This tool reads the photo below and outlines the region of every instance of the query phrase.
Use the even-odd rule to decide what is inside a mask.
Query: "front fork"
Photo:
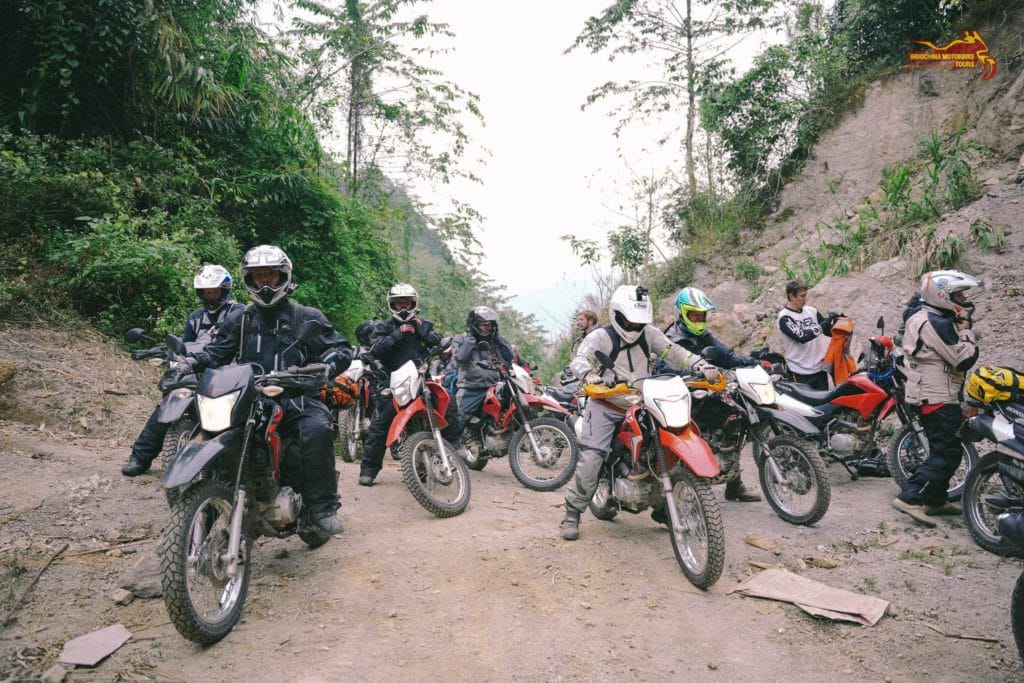
[[[655,459],[658,479],[662,486],[671,526],[670,527],[673,533],[682,526],[681,514],[677,508],[675,498],[673,494],[673,486],[660,441],[659,426],[650,418],[650,432],[655,455]]]
[[[443,436],[438,425],[428,387],[424,387],[424,402],[429,426],[441,457],[441,462],[444,469],[444,473],[446,477],[452,476],[453,471],[451,459],[452,455],[448,453]]]
[[[247,421],[245,433],[241,447],[235,485],[235,492],[230,523],[228,545],[225,558],[226,570],[229,580],[234,579],[238,572],[243,525],[247,501],[247,494],[243,478],[243,473],[247,463],[248,449],[256,423],[256,413],[254,408]]]
[[[540,446],[537,441],[530,424],[531,420],[529,404],[524,400],[518,390],[515,390],[515,397],[522,419],[523,428],[529,440],[535,457],[540,459],[541,455]]]
[[[777,484],[785,483],[786,478],[773,456],[765,438],[766,426],[755,409],[748,408],[747,413],[750,433],[753,440],[753,455],[756,463],[765,462],[765,467],[771,479]]]

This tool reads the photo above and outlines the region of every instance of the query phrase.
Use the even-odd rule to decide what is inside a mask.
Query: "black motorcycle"
[[[255,363],[240,363],[204,371],[194,398],[200,426],[192,440],[172,457],[160,481],[163,488],[178,490],[159,550],[163,596],[172,623],[185,638],[204,645],[219,641],[233,628],[240,616],[251,576],[253,542],[260,536],[283,538],[296,534],[312,549],[330,539],[315,526],[296,489],[304,479],[297,442],[283,437],[278,430],[284,412],[277,399],[290,389],[306,393],[317,392],[327,381],[329,365],[317,364],[270,372]],[[320,322],[307,320],[298,330],[298,340],[309,340],[323,331]],[[176,353],[185,354],[184,346],[178,338],[169,335],[166,342]]]

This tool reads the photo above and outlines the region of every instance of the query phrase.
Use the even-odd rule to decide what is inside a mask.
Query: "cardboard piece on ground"
[[[886,612],[889,603],[878,598],[861,595],[841,589],[837,589],[781,569],[767,569],[739,583],[727,592],[790,602],[813,615],[846,620],[865,625],[875,625]]]
[[[59,659],[60,662],[74,665],[93,666],[122,646],[132,635],[122,624],[116,624],[70,640],[65,644]]]

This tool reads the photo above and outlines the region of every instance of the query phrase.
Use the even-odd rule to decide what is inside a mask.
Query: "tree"
[[[599,15],[591,17],[566,53],[583,45],[593,53],[607,51],[610,61],[619,56],[652,53],[661,57],[661,72],[657,78],[621,82],[609,81],[595,88],[587,99],[588,105],[610,95],[626,95],[629,101],[617,111],[624,112],[615,131],[634,119],[672,112],[684,107],[686,112],[683,143],[688,191],[697,192],[697,181],[694,145],[697,124],[697,85],[704,68],[719,63],[732,44],[725,44],[725,38],[745,37],[754,31],[775,25],[779,18],[769,16],[776,0],[736,0],[715,5],[694,8],[694,0],[617,0]]]

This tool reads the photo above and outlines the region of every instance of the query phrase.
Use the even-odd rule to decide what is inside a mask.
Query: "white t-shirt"
[[[782,334],[784,345],[783,354],[790,371],[803,375],[815,374],[821,370],[822,362],[830,342],[829,338],[823,335],[823,331],[818,321],[818,311],[810,306],[805,306],[799,313],[784,307],[778,315],[780,329],[785,327],[799,336],[814,335],[810,340],[800,343],[786,334]],[[785,317],[786,321],[781,320]]]

